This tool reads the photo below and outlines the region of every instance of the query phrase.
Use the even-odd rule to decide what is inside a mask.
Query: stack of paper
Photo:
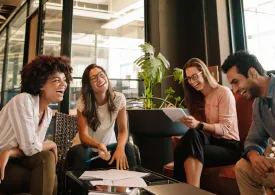
[[[142,178],[143,177],[148,175],[151,173],[145,173],[132,171],[111,169],[111,170],[91,171],[85,171],[80,177],[80,179],[91,180],[90,182],[93,186],[98,185],[118,186],[131,187],[143,187],[147,186],[147,185]]]

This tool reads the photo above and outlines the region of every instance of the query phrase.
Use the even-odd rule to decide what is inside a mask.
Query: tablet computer
[[[188,116],[188,114],[181,108],[162,108],[163,112],[174,122],[180,122],[180,120],[178,120],[184,116]]]

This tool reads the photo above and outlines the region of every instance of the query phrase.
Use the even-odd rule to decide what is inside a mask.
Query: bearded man
[[[255,56],[246,51],[239,51],[227,57],[222,66],[222,71],[226,74],[228,79],[232,86],[234,92],[240,93],[248,99],[255,99],[253,105],[253,117],[251,126],[247,137],[244,144],[244,149],[243,158],[237,162],[235,169],[236,177],[241,195],[251,194],[256,195],[261,194],[266,194],[264,186],[275,188],[275,178],[274,176],[275,162],[272,158],[268,158],[263,155],[268,143],[270,137],[275,141],[275,75],[271,74],[267,75],[261,64]]]

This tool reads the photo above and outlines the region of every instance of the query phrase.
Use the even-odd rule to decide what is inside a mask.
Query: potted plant
[[[170,64],[166,58],[160,53],[155,57],[155,49],[150,43],[146,43],[139,46],[142,50],[145,53],[134,62],[134,63],[141,68],[142,71],[139,73],[139,77],[142,77],[144,80],[145,91],[144,98],[144,109],[151,109],[155,107],[155,104],[153,103],[153,99],[157,99],[163,101],[159,107],[159,108],[163,108],[164,103],[169,103],[176,107],[183,107],[182,104],[183,100],[180,96],[176,97],[173,96],[175,92],[171,87],[165,91],[166,96],[164,99],[157,97],[153,97],[153,89],[156,85],[161,83],[163,79],[173,77],[175,82],[182,83],[183,79],[183,70],[179,68],[174,68],[172,75],[165,76],[165,72],[170,69]],[[175,104],[171,102],[170,99],[174,99]]]
[[[164,98],[156,97],[153,94],[153,88],[162,82],[166,78],[173,77],[176,82],[181,83],[183,80],[183,70],[175,67],[170,75],[164,74],[170,71],[170,65],[167,59],[160,53],[156,57],[154,47],[148,43],[140,45],[140,49],[145,53],[134,62],[141,67],[141,71],[138,75],[144,78],[144,84],[145,88],[144,97],[136,99],[144,99],[144,109],[128,109],[129,121],[129,129],[135,143],[139,147],[142,166],[151,170],[161,173],[164,165],[172,160],[172,155],[171,153],[172,149],[171,136],[180,135],[184,134],[188,128],[180,123],[173,122],[167,117],[161,109],[152,109],[157,105],[152,101],[156,99],[161,101],[160,108],[166,103],[171,104],[178,107],[182,107],[183,98],[174,96],[175,91],[171,87],[166,90]]]

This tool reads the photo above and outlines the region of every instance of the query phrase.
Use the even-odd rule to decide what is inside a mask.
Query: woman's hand
[[[119,169],[128,169],[129,167],[127,159],[124,148],[117,147],[117,148],[114,154],[113,155],[111,160],[109,164],[110,165],[112,164],[115,159],[116,161],[116,168]]]
[[[0,155],[0,183],[1,185],[1,181],[5,179],[4,178],[5,168],[8,162],[10,155],[9,150],[5,150],[1,152]]]
[[[172,104],[169,104],[165,107],[168,108],[174,108],[176,107]]]
[[[57,146],[55,142],[51,141],[44,141],[42,144],[42,150],[45,151],[49,151],[53,152],[53,153],[55,157],[55,163],[57,164],[58,159]]]
[[[189,115],[190,116],[184,116],[181,118],[180,119],[181,122],[190,128],[196,128],[200,123],[200,121],[196,120],[194,117]]]
[[[97,147],[98,151],[100,151],[106,154],[108,151],[106,147],[103,143],[99,143]]]
[[[110,160],[111,156],[110,151],[106,152],[108,153],[103,153],[105,152],[99,150],[98,153],[98,154],[100,157],[102,159],[106,161]]]
[[[98,150],[98,154],[100,157],[102,159],[107,161],[110,160],[111,154],[110,156],[110,152],[108,152],[106,147],[103,143],[99,143],[97,148]]]

